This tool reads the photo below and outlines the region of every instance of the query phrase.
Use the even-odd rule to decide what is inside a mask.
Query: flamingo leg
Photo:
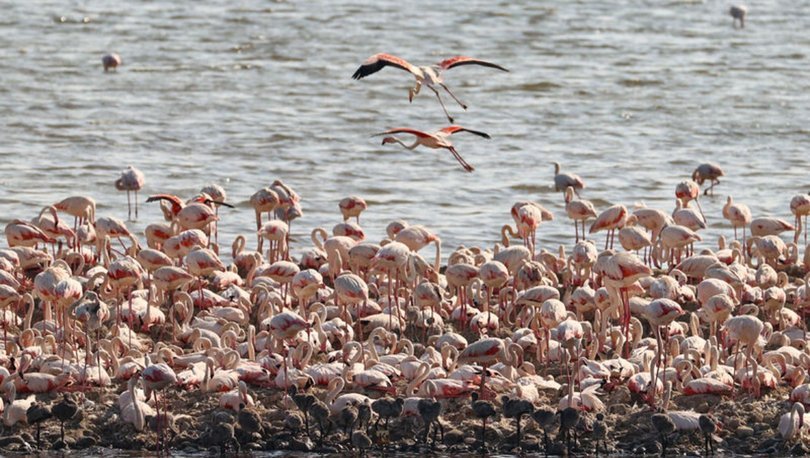
[[[468,107],[465,103],[464,103],[458,98],[453,93],[444,83],[440,83],[440,86],[445,89],[445,90],[462,108],[466,111]]]
[[[130,192],[131,191],[127,190],[128,212],[128,220],[132,221],[131,220],[131,215],[132,211],[131,204],[130,196]]]
[[[470,172],[474,171],[474,167],[465,161],[453,146],[452,148],[452,146],[448,148],[455,158],[459,163],[465,170],[465,171]]]
[[[428,86],[434,93],[436,95],[439,102],[449,122],[453,124],[454,120],[450,115],[447,110],[438,90],[437,90],[431,86]]]

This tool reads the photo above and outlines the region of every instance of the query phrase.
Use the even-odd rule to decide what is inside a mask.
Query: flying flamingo
[[[375,73],[387,66],[392,66],[409,72],[416,78],[416,85],[409,90],[409,103],[418,94],[423,84],[433,91],[450,123],[454,122],[447,110],[436,86],[441,86],[466,112],[467,106],[456,97],[445,84],[442,76],[444,71],[463,65],[479,65],[507,72],[510,71],[500,65],[469,57],[457,56],[446,59],[432,66],[415,66],[401,58],[388,54],[380,53],[369,57],[357,70],[351,77],[358,80]]]
[[[130,200],[130,191],[134,191],[135,199],[135,211],[136,219],[138,216],[138,192],[143,186],[145,181],[143,172],[132,166],[128,166],[127,169],[123,170],[120,177],[115,182],[116,189],[120,191],[127,191],[128,207],[128,219],[131,219],[132,208]]]
[[[468,172],[472,172],[475,168],[465,161],[457,151],[449,139],[450,136],[459,132],[467,132],[487,139],[491,138],[489,134],[464,128],[456,125],[443,128],[436,132],[430,133],[408,128],[395,128],[381,133],[375,134],[372,136],[389,135],[382,139],[382,145],[390,143],[398,143],[407,149],[412,150],[421,145],[428,148],[435,149],[443,148],[449,150],[464,169]],[[406,145],[403,141],[390,135],[399,133],[411,134],[416,137],[414,143],[410,145]]]

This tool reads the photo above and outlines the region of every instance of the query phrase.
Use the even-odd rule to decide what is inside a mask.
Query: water
[[[725,2],[657,1],[529,1],[413,2],[309,1],[303,2],[213,1],[203,5],[156,0],[141,3],[57,1],[6,2],[0,24],[0,189],[0,223],[34,216],[41,207],[70,195],[89,194],[99,202],[98,214],[126,218],[126,196],[112,187],[119,170],[132,163],[147,174],[144,194],[166,192],[188,197],[209,181],[222,184],[238,209],[222,211],[221,241],[253,228],[253,214],[246,201],[254,191],[280,177],[302,195],[305,216],[292,225],[299,249],[311,228],[339,222],[337,203],[345,195],[363,195],[371,206],[362,219],[370,240],[381,239],[385,225],[395,217],[428,225],[451,247],[495,242],[515,200],[533,199],[552,209],[558,217],[538,230],[541,247],[572,241],[571,226],[564,213],[562,195],[551,190],[552,160],[581,175],[589,186],[582,195],[604,210],[609,204],[641,202],[667,210],[674,208],[674,188],[700,161],[718,161],[727,172],[716,197],[703,199],[711,238],[731,231],[719,214],[727,192],[750,206],[755,216],[778,215],[790,220],[788,205],[791,195],[808,189],[810,96],[808,15],[809,1],[760,1],[751,6],[746,29],[733,30]],[[448,71],[447,82],[470,107],[467,113],[447,100],[458,124],[492,134],[492,140],[460,135],[453,139],[462,155],[478,169],[466,175],[446,151],[404,150],[369,135],[398,125],[430,130],[448,125],[434,96],[426,89],[409,105],[410,74],[391,68],[358,82],[349,77],[370,54],[386,51],[423,65],[456,54],[472,55],[510,67],[510,74],[471,66]],[[135,232],[161,217],[156,204],[143,204],[140,221],[129,224]],[[115,73],[103,74],[99,57],[117,51],[126,64]]]

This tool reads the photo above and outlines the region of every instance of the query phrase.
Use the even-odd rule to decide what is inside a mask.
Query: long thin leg
[[[440,86],[444,88],[451,97],[466,111],[468,107],[467,106],[467,105],[457,98],[453,93],[444,83],[440,83]]]
[[[135,210],[136,220],[138,217],[138,190],[136,190],[134,191],[135,201]]]
[[[443,110],[450,123],[454,123],[454,120],[450,115],[447,110],[438,90],[430,86],[428,86],[435,94],[436,95]]]
[[[128,209],[128,220],[131,220],[131,215],[132,211],[131,204],[130,196],[130,192],[131,191],[127,190]]]
[[[472,166],[464,160],[454,147],[451,147],[447,149],[449,149],[456,159],[462,166],[465,170],[465,171],[470,172],[474,171],[474,167]]]

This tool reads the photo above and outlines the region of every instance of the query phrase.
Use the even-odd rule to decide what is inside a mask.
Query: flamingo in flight
[[[437,149],[443,148],[449,150],[464,169],[468,172],[472,172],[475,168],[465,161],[460,155],[448,138],[455,133],[464,132],[470,133],[488,139],[492,137],[488,134],[483,132],[467,129],[463,127],[454,125],[443,128],[438,131],[433,133],[429,133],[409,128],[394,128],[381,133],[375,134],[373,136],[387,135],[382,142],[383,145],[390,143],[398,143],[407,149],[412,150],[421,145],[428,148]],[[404,133],[413,135],[417,138],[414,143],[410,145],[405,144],[403,141],[390,135],[400,133]]]
[[[467,105],[457,98],[445,84],[442,75],[444,71],[463,65],[480,65],[508,72],[509,70],[499,65],[470,57],[462,56],[450,57],[432,66],[416,66],[399,57],[383,53],[370,56],[357,70],[351,77],[358,80],[375,73],[387,66],[399,68],[413,74],[416,80],[416,85],[409,90],[409,101],[412,102],[413,98],[418,94],[423,84],[433,91],[450,123],[455,122],[447,110],[436,86],[440,86],[466,111]]]

